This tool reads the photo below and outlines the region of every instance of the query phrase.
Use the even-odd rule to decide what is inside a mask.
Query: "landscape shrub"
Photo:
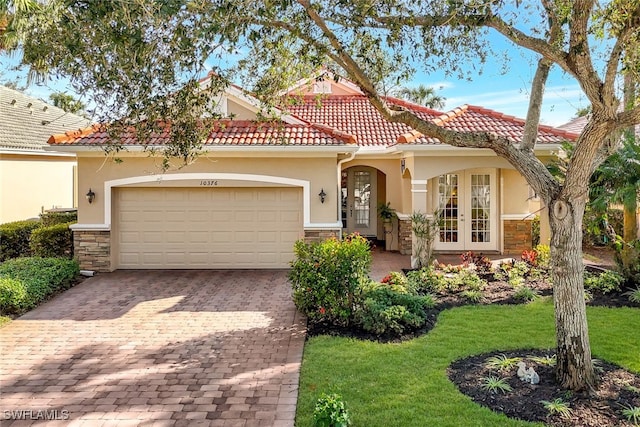
[[[73,223],[77,222],[77,210],[72,212],[47,212],[40,214],[41,221],[43,226],[47,227],[59,224],[64,224]]]
[[[391,272],[381,280],[381,284],[385,284],[395,291],[403,293],[414,293],[417,291],[411,285],[407,277],[403,273],[399,272]]]
[[[435,304],[432,296],[428,295],[420,296],[396,291],[385,285],[376,283],[363,287],[361,308],[357,311],[357,320],[363,329],[378,335],[393,334],[401,334],[408,330],[423,326],[426,321],[426,309],[433,308]]]
[[[438,272],[431,266],[427,266],[417,270],[412,270],[407,273],[408,286],[416,292],[421,293],[436,292],[438,289],[444,275]]]
[[[534,247],[534,250],[536,254],[536,260],[538,268],[547,269],[551,268],[550,267],[551,255],[550,250],[550,246],[548,245],[539,244]]]
[[[0,279],[9,279],[0,289],[0,300],[7,304],[2,306],[2,311],[6,314],[19,314],[35,307],[53,293],[70,287],[79,273],[78,261],[58,258],[34,258],[18,258],[7,261],[0,265]],[[19,287],[16,282],[23,286],[24,292],[20,291]]]
[[[27,300],[27,293],[24,284],[19,280],[7,277],[0,277],[0,312],[9,314],[19,312],[23,309],[23,305]]]
[[[33,256],[40,257],[52,257],[73,258],[73,235],[68,223],[61,223],[49,226],[44,226],[34,230],[31,235],[30,244],[30,248]]]
[[[362,283],[367,282],[372,258],[369,243],[364,237],[354,234],[345,237],[342,241],[334,238],[319,242],[307,243],[301,240],[296,242],[294,246],[295,256],[289,276],[293,291],[293,297],[296,307],[311,320],[321,320],[335,325],[346,326],[352,321],[354,312],[356,293]]]
[[[318,398],[313,412],[314,424],[317,427],[348,427],[351,423],[348,411],[342,397],[337,393],[327,394],[323,394]]]
[[[584,286],[588,291],[606,294],[615,291],[620,291],[621,287],[625,280],[623,276],[613,271],[608,270],[598,274],[594,274],[587,272],[584,273]]]
[[[7,223],[0,225],[0,262],[13,258],[29,256],[30,250],[29,241],[32,231],[41,226],[40,221],[28,220]]]
[[[472,264],[474,265],[475,269],[478,273],[488,273],[493,270],[493,266],[491,260],[487,257],[480,253],[478,254],[472,251],[468,251],[463,253],[462,253],[460,257],[464,266],[468,267]]]

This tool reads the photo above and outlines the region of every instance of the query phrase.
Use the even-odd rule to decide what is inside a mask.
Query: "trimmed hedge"
[[[40,214],[42,225],[46,227],[55,225],[59,224],[72,223],[77,222],[77,210],[72,212],[47,212]]]
[[[57,258],[18,258],[7,261],[0,265],[0,314],[21,314],[35,307],[55,292],[71,287],[79,273],[79,266],[77,261]]]
[[[26,220],[7,223],[0,225],[0,262],[13,258],[28,256],[31,254],[29,243],[30,236],[33,231],[41,226],[40,221]]]
[[[30,242],[30,248],[33,256],[40,257],[54,257],[73,258],[73,237],[72,232],[69,227],[69,223],[63,223],[50,226],[41,227],[32,231]]]

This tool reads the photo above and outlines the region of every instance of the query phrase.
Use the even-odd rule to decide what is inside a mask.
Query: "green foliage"
[[[548,411],[550,415],[555,415],[557,414],[564,418],[568,417],[573,413],[568,403],[561,398],[557,398],[552,401],[541,400],[541,402],[546,410]]]
[[[417,270],[408,271],[407,276],[409,287],[419,293],[423,293],[436,292],[439,288],[443,275],[435,270],[431,265]]]
[[[535,215],[531,221],[532,244],[534,247],[540,244],[540,217],[539,215]]]
[[[484,299],[484,295],[482,291],[481,290],[473,289],[466,289],[468,290],[463,290],[461,293],[462,297],[466,299],[469,302],[475,304],[480,302]]]
[[[37,221],[26,220],[7,223],[0,225],[0,262],[13,258],[29,256],[30,254],[29,240],[32,232],[42,225]]]
[[[426,318],[425,310],[434,307],[435,303],[431,295],[419,296],[397,291],[388,286],[372,283],[363,288],[361,297],[362,303],[356,314],[358,323],[365,330],[378,335],[395,334],[401,334],[408,330],[418,328],[424,325]]]
[[[56,92],[49,95],[49,99],[53,102],[54,106],[58,107],[67,112],[74,113],[80,113],[85,109],[85,105],[80,101],[75,99],[72,95],[62,92]]]
[[[378,214],[381,219],[386,220],[390,220],[396,216],[396,210],[390,207],[390,202],[385,203],[380,203],[378,206]]]
[[[621,413],[626,417],[628,421],[636,425],[640,424],[640,407],[636,406],[632,406],[628,405],[629,406],[625,406]]]
[[[533,301],[539,297],[539,293],[535,290],[525,285],[521,285],[516,288],[513,297],[517,300],[523,302],[529,302]]]
[[[623,295],[627,296],[630,302],[636,303],[640,304],[640,286],[635,289],[633,289],[624,293]]]
[[[555,354],[554,354],[550,356],[529,356],[530,360],[541,365],[549,366],[551,367],[556,366],[557,362],[557,358]]]
[[[348,427],[351,423],[348,411],[342,397],[337,393],[327,394],[323,393],[318,399],[315,406],[313,414],[314,422],[316,427]]]
[[[77,210],[72,212],[47,212],[40,214],[42,226],[46,227],[55,225],[60,224],[66,224],[73,223],[77,222]]]
[[[598,274],[594,274],[587,272],[584,273],[584,288],[592,292],[598,292],[603,294],[607,294],[615,291],[619,291],[624,281],[624,277],[614,271],[608,270]]]
[[[517,365],[522,359],[518,357],[509,358],[504,354],[499,354],[501,355],[491,357],[486,359],[485,366],[491,370],[508,371],[514,369]]]
[[[482,379],[483,381],[481,388],[489,391],[496,394],[499,392],[504,393],[502,394],[512,391],[512,388],[505,379],[494,376],[490,376]]]
[[[364,237],[354,234],[339,240],[334,238],[319,242],[306,243],[301,240],[296,242],[294,248],[295,256],[289,276],[293,291],[293,298],[297,308],[311,320],[322,321],[337,325],[349,325],[354,313],[356,293],[360,285],[368,281],[368,274],[371,263],[371,255],[369,243]]]
[[[548,269],[550,268],[551,254],[549,245],[538,244],[533,248],[536,254],[537,266],[539,268]]]
[[[35,307],[53,293],[71,286],[79,273],[79,267],[77,261],[57,258],[16,258],[5,262],[0,265],[0,278],[2,282],[0,289],[1,310],[5,313],[20,314]]]
[[[439,96],[434,88],[421,84],[416,87],[404,87],[397,91],[396,96],[414,103],[435,109],[443,109],[446,103],[446,98]]]
[[[392,289],[398,292],[405,293],[415,293],[416,289],[412,287],[407,277],[403,273],[399,272],[391,272],[381,280],[381,283],[388,285]]]
[[[39,257],[52,257],[73,258],[73,235],[68,223],[55,224],[57,225],[40,227],[32,232],[30,242],[30,248],[33,255]]]
[[[0,312],[5,313],[12,313],[20,311],[25,301],[27,301],[27,292],[23,283],[19,280],[6,277],[0,277]]]

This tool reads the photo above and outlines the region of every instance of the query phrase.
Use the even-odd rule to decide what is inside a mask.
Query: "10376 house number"
[[[216,180],[201,180],[200,182],[200,186],[207,186],[209,187],[214,186],[218,186],[218,181]]]

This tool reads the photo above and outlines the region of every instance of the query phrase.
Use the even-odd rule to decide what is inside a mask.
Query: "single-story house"
[[[492,151],[455,148],[419,134],[405,125],[388,123],[368,102],[354,83],[331,79],[301,83],[290,92],[299,99],[283,113],[279,124],[256,123],[259,102],[233,85],[220,98],[219,111],[230,118],[213,126],[205,145],[205,153],[188,167],[160,174],[157,161],[131,139],[124,142],[129,150],[118,154],[124,162],[106,162],[102,147],[107,141],[106,133],[95,127],[53,136],[48,140],[53,149],[78,155],[78,193],[83,196],[91,188],[96,199],[80,201],[78,224],[74,226],[75,246],[82,268],[106,271],[118,269],[288,268],[294,242],[302,238],[313,240],[353,232],[387,241],[388,248],[410,255],[412,248],[411,214],[415,211],[430,212],[441,206],[444,224],[439,234],[436,250],[460,252],[468,250],[499,253],[518,251],[531,247],[531,221],[540,207],[523,177]],[[390,104],[410,110],[447,128],[465,130],[489,130],[511,138],[515,144],[521,140],[525,121],[487,109],[465,105],[445,114],[398,99],[388,98]],[[577,135],[541,125],[536,153],[542,157],[555,155],[564,141]],[[399,213],[391,231],[386,234],[376,206],[386,202]]]
[[[76,161],[75,154],[71,152],[57,152],[43,149],[50,146],[46,142],[52,134],[64,132],[72,128],[87,127],[90,121],[77,115],[65,112],[61,109],[8,87],[0,85],[0,223],[3,223],[37,217],[43,210],[54,208],[71,208],[77,206],[75,195],[77,194],[76,177]]]

